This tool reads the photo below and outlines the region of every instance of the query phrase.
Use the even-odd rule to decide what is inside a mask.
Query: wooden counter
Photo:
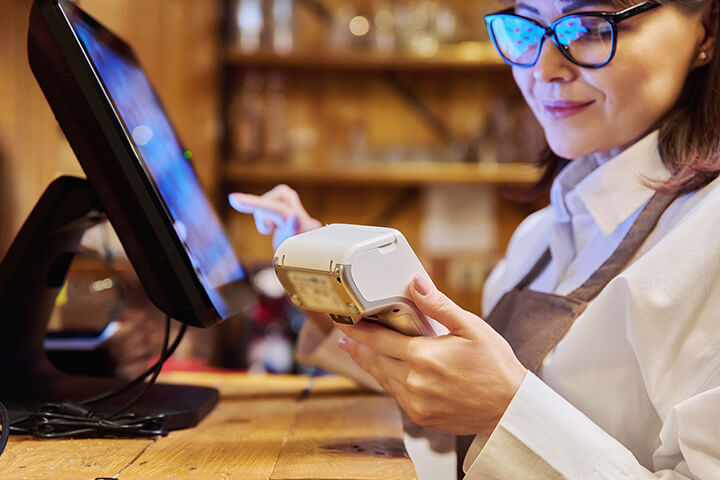
[[[300,376],[252,376],[236,374],[172,373],[161,377],[162,381],[213,386],[221,391],[221,403],[201,424],[192,429],[173,432],[166,437],[144,439],[36,440],[30,437],[13,436],[0,460],[0,478],[4,480],[35,479],[70,480],[109,478],[121,480],[189,479],[194,480],[305,480],[316,479],[395,480],[416,479],[415,470],[405,451],[399,410],[391,399],[361,390],[348,380],[336,377],[316,378],[310,395],[302,401],[299,395],[308,384],[308,378]]]

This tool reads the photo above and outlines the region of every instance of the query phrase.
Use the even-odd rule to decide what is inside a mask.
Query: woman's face
[[[671,4],[667,4],[627,20],[618,25],[618,39],[617,52],[611,63],[600,69],[583,68],[573,64],[562,55],[550,38],[546,38],[538,63],[532,68],[513,68],[514,77],[528,104],[543,127],[550,147],[557,155],[566,158],[574,158],[595,153],[602,153],[628,145],[648,131],[668,112],[678,99],[690,70],[696,65],[700,45],[706,36],[701,13],[688,13]],[[611,2],[572,0],[521,0],[516,5],[516,13],[536,20],[545,26],[569,12],[588,11],[617,11],[622,9]]]

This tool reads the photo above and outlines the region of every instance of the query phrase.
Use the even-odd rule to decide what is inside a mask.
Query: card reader
[[[408,336],[433,336],[442,334],[447,331],[443,326],[421,313],[408,296],[407,289],[415,276],[419,275],[431,280],[402,233],[392,228],[341,224],[332,224],[327,226],[289,238],[279,246],[274,257],[274,267],[279,280],[295,305],[306,310],[328,313],[336,323],[352,325],[363,319],[381,324]]]

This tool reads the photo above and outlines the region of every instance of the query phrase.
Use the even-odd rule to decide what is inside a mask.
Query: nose
[[[577,77],[578,71],[578,67],[571,62],[562,54],[554,43],[551,38],[546,38],[541,50],[540,56],[536,64],[533,68],[533,76],[536,82],[551,83],[566,83],[571,81]]]

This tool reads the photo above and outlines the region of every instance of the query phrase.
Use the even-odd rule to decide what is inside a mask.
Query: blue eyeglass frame
[[[628,19],[656,8],[663,5],[657,1],[646,1],[618,12],[581,12],[569,14],[561,17],[556,20],[548,27],[541,24],[536,20],[516,14],[513,7],[485,16],[486,25],[493,44],[504,61],[511,66],[522,68],[530,68],[536,65],[541,55],[546,38],[550,37],[557,48],[570,62],[583,68],[597,69],[606,66],[614,57],[617,50],[618,24]],[[578,17],[597,17],[605,20],[611,25],[612,39],[612,48],[609,57],[605,62],[598,64],[583,64],[572,57],[569,52],[569,47],[561,43],[558,38],[556,29],[559,24],[571,18]],[[537,55],[533,62],[526,64],[520,64],[512,61],[505,56],[499,46],[492,27],[492,21],[502,17],[509,17],[518,18],[528,21],[544,30],[544,35],[540,38]]]

